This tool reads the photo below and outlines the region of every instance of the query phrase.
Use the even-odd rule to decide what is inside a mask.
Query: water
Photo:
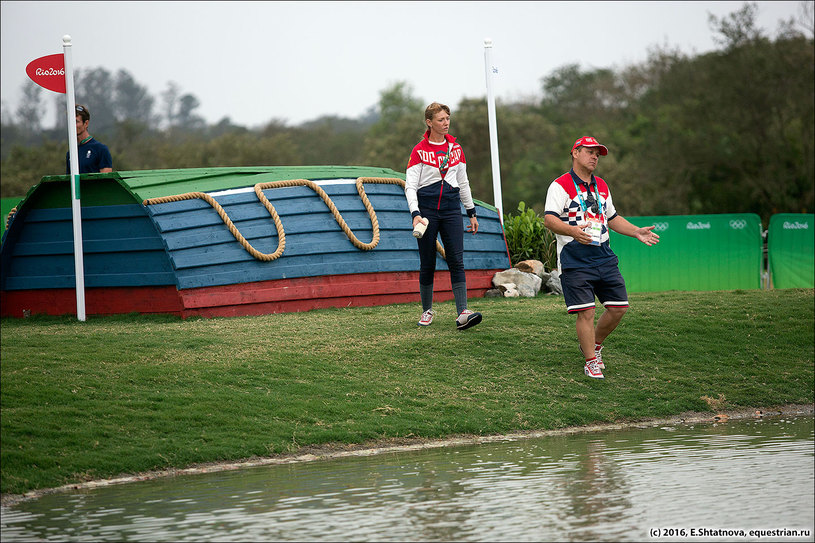
[[[174,477],[50,495],[2,509],[2,542],[65,540],[100,541],[312,541],[316,540],[447,541],[813,541],[815,518],[815,440],[812,417],[737,420],[722,424],[677,425],[558,436],[242,469],[235,471]],[[759,536],[749,530],[809,530],[803,537]],[[724,530],[744,530],[744,538]]]

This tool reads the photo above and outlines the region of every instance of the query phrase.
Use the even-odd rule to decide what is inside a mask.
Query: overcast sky
[[[84,69],[103,67],[113,73],[124,68],[160,102],[160,94],[171,80],[184,92],[194,94],[202,104],[197,112],[212,124],[228,116],[234,123],[254,128],[277,118],[292,126],[327,114],[357,118],[377,103],[381,91],[395,82],[407,81],[415,96],[425,102],[437,100],[454,107],[464,97],[486,97],[484,39],[493,39],[492,63],[498,70],[493,86],[497,100],[513,100],[540,95],[541,79],[564,64],[577,63],[583,68],[618,68],[645,60],[650,48],[667,46],[691,55],[716,49],[707,15],[723,17],[743,7],[744,2],[592,1],[558,2],[461,1],[449,2],[217,2],[139,2],[2,1],[2,71],[0,79],[3,109],[12,111],[18,107],[27,64],[36,58],[62,52],[62,35],[71,35],[74,67]],[[758,25],[774,37],[780,21],[801,15],[801,1],[758,1]]]

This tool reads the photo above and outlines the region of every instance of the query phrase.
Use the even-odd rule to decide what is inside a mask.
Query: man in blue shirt
[[[618,233],[635,238],[648,246],[659,243],[659,236],[653,232],[654,226],[637,227],[616,212],[609,187],[605,181],[594,173],[600,157],[607,155],[608,149],[592,137],[581,137],[574,144],[571,151],[572,169],[552,182],[547,193],[544,220],[545,226],[556,235],[559,271],[567,312],[577,314],[576,329],[581,351],[585,358],[584,373],[590,377],[602,379],[605,366],[602,357],[603,341],[617,327],[629,305],[624,280],[619,270],[617,257],[611,250],[609,242],[609,228]],[[603,304],[605,310],[595,322],[595,297]]]
[[[89,134],[88,129],[90,114],[86,106],[77,104],[75,108],[76,116],[76,128],[78,144],[78,157],[79,173],[107,173],[113,171],[112,164],[112,158],[107,146],[97,141]],[[66,155],[66,173],[70,176],[70,150]]]

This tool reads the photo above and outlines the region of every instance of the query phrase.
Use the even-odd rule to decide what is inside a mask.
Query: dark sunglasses
[[[586,200],[590,210],[594,214],[598,214],[599,210],[598,202],[596,201],[593,193],[588,191]]]

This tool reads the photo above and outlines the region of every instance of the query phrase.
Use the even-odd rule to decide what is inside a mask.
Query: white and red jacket
[[[460,209],[460,203],[464,205],[467,215],[471,217],[475,215],[475,208],[466,171],[466,160],[462,149],[453,136],[445,135],[446,143],[436,144],[429,142],[429,129],[422,139],[412,150],[406,170],[406,182],[405,193],[412,216],[420,214],[419,207],[441,210]]]

